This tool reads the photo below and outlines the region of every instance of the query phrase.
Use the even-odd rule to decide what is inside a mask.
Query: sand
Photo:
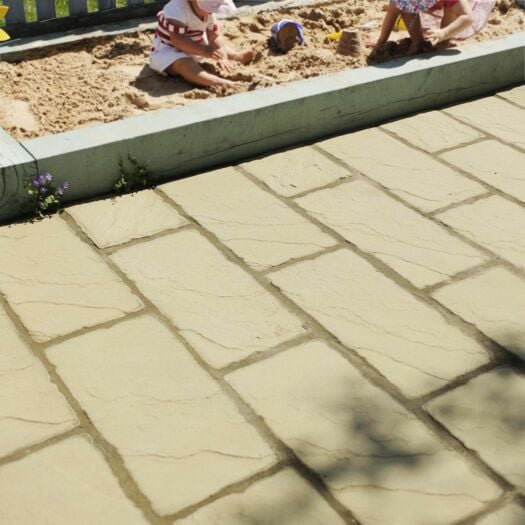
[[[152,32],[133,33],[84,41],[37,58],[14,63],[0,62],[0,126],[18,140],[37,137],[121,119],[153,110],[190,104],[202,99],[227,95],[367,65],[370,52],[361,43],[377,35],[387,2],[372,0],[349,0],[291,9],[253,14],[222,22],[221,30],[238,49],[252,47],[255,51],[255,59],[249,65],[238,65],[235,71],[222,75],[242,82],[238,89],[205,89],[189,86],[179,79],[162,77],[151,71],[147,65],[152,36]],[[482,40],[502,37],[524,29],[525,14],[508,0],[499,0],[483,32],[464,42],[457,42],[459,46]],[[280,53],[268,44],[271,25],[283,18],[290,18],[304,24],[305,46],[295,46],[286,53]],[[359,31],[361,44],[354,45],[351,52],[337,42],[326,39],[326,35],[344,29]],[[378,59],[388,60],[402,52],[406,45],[406,32],[392,33],[391,41],[401,41],[400,45],[390,44]],[[211,63],[206,66],[212,70],[216,67]]]

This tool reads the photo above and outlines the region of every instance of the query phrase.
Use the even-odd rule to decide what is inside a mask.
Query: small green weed
[[[58,187],[53,186],[52,182],[53,178],[51,174],[46,173],[38,175],[32,179],[24,181],[24,188],[26,192],[32,200],[32,211],[34,216],[41,218],[48,214],[60,211],[60,205],[65,191],[70,187],[67,181]]]
[[[131,193],[147,187],[151,186],[150,178],[151,174],[146,167],[138,163],[135,157],[130,154],[128,154],[127,158],[132,169],[127,170],[124,165],[124,162],[122,158],[119,159],[119,168],[120,174],[119,178],[113,187],[114,191],[119,194],[127,193]]]

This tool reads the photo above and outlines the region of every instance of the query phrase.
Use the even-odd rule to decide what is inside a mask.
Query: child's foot
[[[412,42],[406,53],[407,56],[410,56],[415,55],[421,52],[422,43],[423,42],[420,41],[416,42]]]
[[[254,56],[254,51],[250,49],[251,50],[235,52],[231,57],[231,59],[241,63],[242,65],[247,64],[252,61],[252,60]]]

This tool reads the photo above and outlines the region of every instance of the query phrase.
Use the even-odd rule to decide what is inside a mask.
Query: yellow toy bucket
[[[6,15],[9,8],[8,6],[0,5],[0,21],[4,19]],[[10,37],[4,30],[0,28],[0,42],[6,41],[10,39]]]
[[[398,16],[398,17],[393,27],[394,31],[398,31],[405,30],[407,29],[405,24],[401,16]]]

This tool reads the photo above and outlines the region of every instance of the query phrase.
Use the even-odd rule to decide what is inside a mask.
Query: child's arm
[[[433,46],[442,41],[451,39],[461,33],[473,24],[474,19],[471,6],[469,0],[459,0],[452,8],[453,12],[458,16],[448,25],[440,29],[435,29],[429,30],[425,36],[431,42]]]
[[[385,43],[388,39],[394,27],[396,21],[401,11],[391,2],[389,2],[389,5],[383,21],[378,39],[374,46],[376,48],[381,45]]]
[[[224,54],[213,46],[200,44],[194,41],[183,33],[179,33],[176,28],[175,32],[170,32],[170,42],[179,50],[189,54],[220,60],[224,58]],[[185,27],[182,23],[176,20],[170,19],[166,21],[177,28],[185,29]]]

